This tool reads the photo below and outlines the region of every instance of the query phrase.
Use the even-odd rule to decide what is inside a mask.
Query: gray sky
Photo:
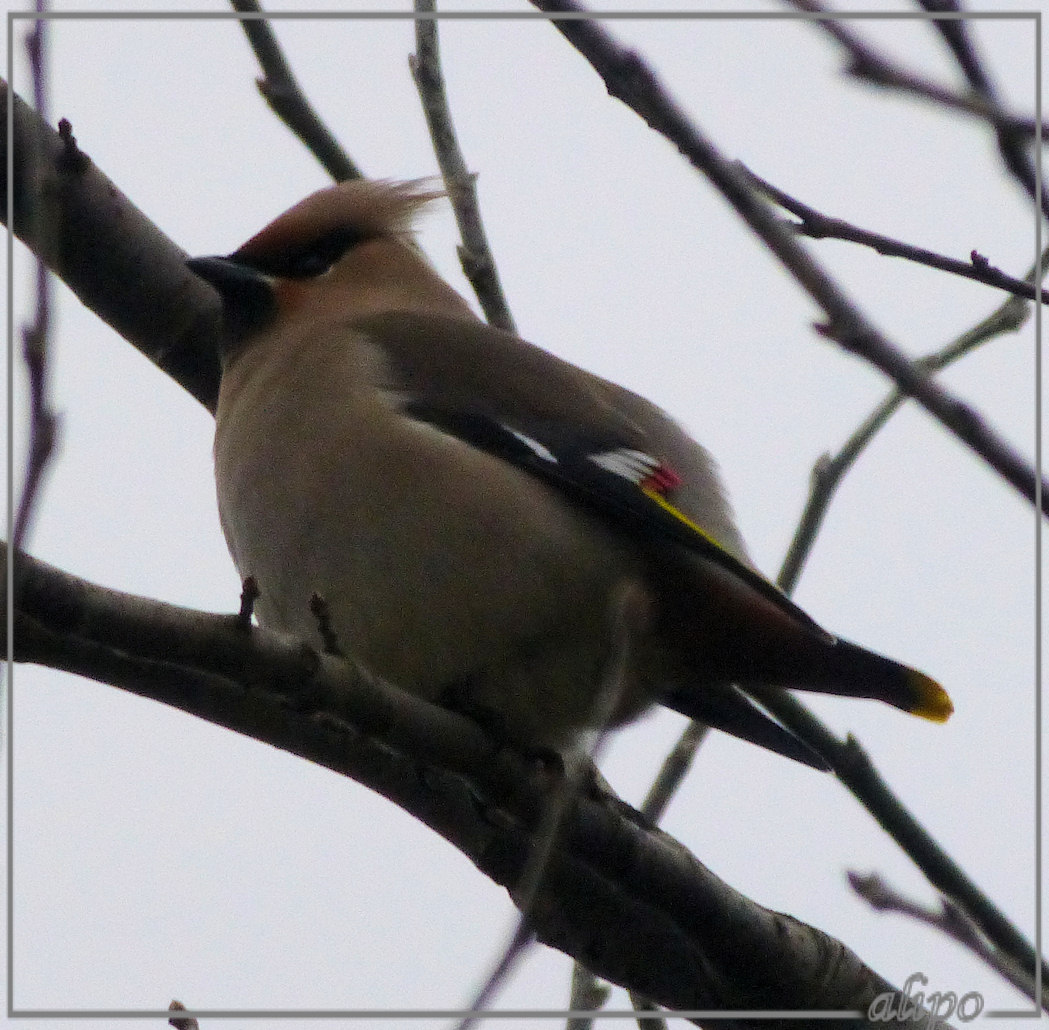
[[[515,920],[507,896],[428,829],[350,780],[160,705],[49,670],[18,668],[14,679],[15,1005],[21,1009],[163,1008],[173,996],[197,1008],[456,1008],[468,1002]],[[814,459],[840,445],[888,388],[880,375],[812,333],[817,312],[705,181],[634,115],[608,97],[597,76],[548,24],[475,20],[441,25],[450,99],[512,308],[523,336],[654,399],[718,456],[745,537],[760,568],[774,576],[800,512]],[[920,820],[1026,934],[1034,931],[1034,517],[1028,505],[926,415],[909,405],[878,438],[843,485],[795,596],[827,628],[927,670],[950,690],[958,711],[942,728],[867,702],[812,701],[836,730],[856,733]],[[618,21],[612,31],[645,53],[684,108],[727,154],[826,212],[963,259],[975,248],[1009,273],[1022,274],[1035,255],[1031,205],[1002,171],[990,133],[979,123],[843,79],[839,54],[814,27],[780,20]],[[226,253],[326,178],[256,94],[254,61],[234,21],[70,21],[53,24],[51,118],[69,117],[81,146],[151,219],[190,253]],[[213,611],[234,611],[240,588],[217,523],[211,467],[212,417],[61,288],[52,384],[63,441],[42,496],[30,551],[99,583]],[[921,970],[933,991],[981,991],[989,1009],[1025,1005],[1013,990],[939,935],[897,916],[875,915],[847,889],[844,870],[878,871],[915,898],[933,898],[921,875],[833,779],[715,734],[668,813],[663,825],[736,889],[838,936],[893,982]],[[408,21],[298,20],[277,26],[295,71],[320,112],[367,174],[398,179],[437,171],[407,68],[413,29]],[[938,348],[996,308],[1004,294],[840,242],[810,244],[879,327],[915,356]],[[943,379],[1025,455],[1034,454],[1034,326],[967,357]],[[620,793],[638,803],[683,720],[664,712],[618,734],[603,767]],[[1006,97],[1023,112],[1035,106],[1033,24],[996,19],[974,32]],[[935,31],[919,21],[880,20],[855,26],[911,67],[949,84],[961,81]],[[498,998],[499,1008],[560,1008],[567,1002],[568,959],[538,948]],[[421,242],[439,269],[462,291],[451,212],[438,204],[421,225]],[[30,312],[30,260],[15,245],[16,326]],[[689,1],[659,9],[781,11],[777,3]],[[314,3],[312,10],[405,10],[407,2]],[[24,389],[16,374],[16,452],[24,450]],[[219,0],[165,6],[165,10],[227,10]],[[524,10],[524,0],[506,0],[458,9]],[[21,57],[14,81],[28,93]],[[878,11],[913,9],[885,0]]]

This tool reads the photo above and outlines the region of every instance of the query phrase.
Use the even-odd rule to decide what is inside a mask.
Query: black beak
[[[272,283],[269,278],[257,270],[230,257],[208,256],[189,259],[186,263],[189,269],[216,289],[222,300],[225,326],[230,342],[236,344],[252,332],[261,328],[274,313],[276,305]]]

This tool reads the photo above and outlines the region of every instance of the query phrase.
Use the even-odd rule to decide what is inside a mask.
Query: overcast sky
[[[459,853],[385,800],[327,770],[109,686],[24,666],[14,673],[14,1002],[17,1009],[163,1009],[173,997],[199,1009],[452,1009],[468,1003],[515,921],[510,901]],[[746,540],[759,567],[774,576],[804,502],[812,462],[840,445],[888,389],[884,377],[812,332],[819,314],[701,175],[606,92],[599,78],[547,23],[475,20],[440,26],[449,96],[519,330],[553,352],[647,395],[667,409],[718,456]],[[827,628],[927,670],[950,690],[958,711],[941,727],[868,702],[812,701],[835,730],[856,733],[914,813],[1023,932],[1034,935],[1035,516],[1023,499],[926,415],[908,405],[865,453],[837,496],[795,596]],[[1003,171],[989,131],[978,122],[844,79],[840,52],[808,23],[730,19],[614,22],[611,30],[646,55],[685,110],[732,157],[827,213],[963,259],[974,249],[1018,276],[1035,258],[1032,206]],[[255,62],[234,20],[76,20],[53,23],[51,119],[69,118],[82,148],[157,225],[189,253],[225,253],[325,181],[325,174],[258,97]],[[53,353],[53,393],[63,432],[29,545],[34,555],[105,585],[211,611],[235,610],[240,586],[219,530],[211,472],[212,416],[61,288]],[[981,991],[988,1009],[1027,1007],[1018,994],[939,934],[898,916],[874,914],[847,889],[845,870],[877,871],[918,900],[935,896],[916,869],[833,778],[714,734],[666,816],[664,826],[737,890],[837,936],[896,984],[920,970],[933,990]],[[276,31],[315,106],[368,175],[406,179],[437,172],[408,69],[410,21],[283,20]],[[842,243],[809,244],[878,326],[913,356],[936,350],[999,306],[1003,293]],[[949,369],[943,380],[1025,455],[1035,454],[1034,322]],[[1034,22],[998,19],[973,26],[994,78],[1015,108],[1032,113],[1036,91]],[[617,734],[603,767],[625,799],[638,803],[683,720],[663,712]],[[934,29],[920,21],[876,20],[853,26],[911,68],[957,87],[961,79]],[[563,1008],[570,961],[538,947],[497,1000],[500,1008]],[[437,204],[421,224],[421,242],[437,267],[463,292],[450,210]],[[16,326],[31,311],[30,260],[15,245]],[[658,5],[660,9],[783,11],[763,0]],[[409,2],[316,3],[311,10],[407,10]],[[221,0],[165,3],[165,10],[227,12]],[[24,387],[16,372],[17,453],[24,449]],[[504,0],[459,10],[529,10],[525,0]],[[878,11],[912,11],[912,4],[881,0]],[[21,56],[14,82],[29,95]]]

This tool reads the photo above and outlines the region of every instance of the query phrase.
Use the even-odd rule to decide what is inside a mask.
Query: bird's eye
[[[287,256],[285,266],[280,274],[293,278],[312,278],[323,274],[350,249],[363,241],[367,237],[359,231],[350,227],[340,227],[306,246],[297,252]]]
[[[277,253],[269,252],[264,254],[238,255],[238,260],[264,273],[284,278],[301,279],[311,279],[324,274],[349,250],[366,239],[368,235],[352,227],[340,227],[297,248],[281,250]]]
[[[296,256],[288,265],[284,271],[284,275],[291,278],[311,278],[316,277],[328,271],[339,255],[333,255],[313,251]]]

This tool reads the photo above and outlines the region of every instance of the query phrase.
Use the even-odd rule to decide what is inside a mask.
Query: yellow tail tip
[[[913,690],[915,701],[909,709],[910,713],[935,722],[944,723],[954,711],[954,706],[948,694],[940,684],[926,675],[915,670],[910,670],[908,674],[909,685]]]

